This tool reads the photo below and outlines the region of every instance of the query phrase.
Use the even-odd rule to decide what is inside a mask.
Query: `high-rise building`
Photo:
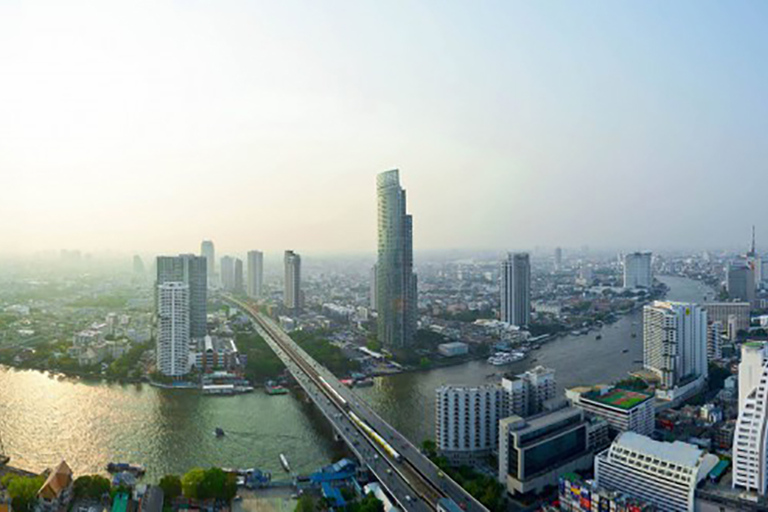
[[[651,288],[653,283],[653,279],[651,267],[652,254],[649,252],[635,252],[624,255],[624,288],[637,288],[642,287],[647,288]]]
[[[658,375],[661,393],[656,392],[660,398],[674,399],[699,389],[707,375],[707,312],[696,304],[687,303],[655,301],[651,304],[644,306],[644,331],[644,367]]]
[[[754,268],[744,261],[736,261],[728,264],[726,282],[726,288],[730,298],[748,303],[753,306],[755,299],[755,275]]]
[[[378,341],[388,348],[402,348],[411,345],[415,336],[417,324],[417,278],[413,271],[413,248],[412,217],[406,211],[406,191],[400,186],[398,169],[380,173],[377,178],[378,222],[378,236],[377,285]]]
[[[463,464],[485,457],[496,451],[498,444],[498,421],[505,415],[503,409],[504,404],[503,391],[499,385],[486,385],[474,387],[441,386],[436,391],[436,443],[438,451],[454,463]]]
[[[285,269],[284,282],[284,305],[288,308],[294,310],[301,309],[302,305],[301,300],[301,260],[300,255],[291,250],[286,250],[284,256],[284,265]]]
[[[190,287],[184,282],[170,282],[166,281],[157,285],[157,324],[156,363],[157,369],[164,375],[172,377],[180,377],[188,372],[190,332]]]
[[[512,378],[506,377],[502,378],[501,385],[505,392],[504,396],[506,401],[504,412],[505,416],[514,414],[523,417],[531,416],[542,412],[546,401],[556,397],[557,393],[555,374],[555,370],[540,365]]]
[[[710,322],[708,326],[707,351],[708,362],[721,359],[722,357],[722,345],[723,327],[721,322]]]
[[[213,285],[216,283],[215,278],[215,250],[213,242],[208,240],[201,241],[201,246],[200,255],[206,259],[207,265],[207,273],[208,281],[209,285]]]
[[[747,342],[742,345],[741,360],[739,366],[738,383],[739,389],[738,416],[733,443],[733,487],[765,495],[768,491],[768,355],[765,344],[761,342]]]
[[[554,253],[554,267],[556,271],[558,271],[562,269],[562,248],[558,247],[556,247]]]
[[[374,264],[371,270],[370,275],[370,306],[372,311],[377,311],[377,298],[378,294],[377,287],[377,266],[378,265]]]
[[[234,291],[235,285],[235,258],[228,256],[223,256],[220,261],[220,275],[222,288],[227,291]]]
[[[247,294],[252,298],[260,298],[262,294],[263,274],[263,252],[256,250],[247,252],[247,265],[248,281]]]
[[[500,283],[500,301],[501,321],[513,325],[525,327],[530,323],[531,300],[531,274],[530,259],[528,253],[510,253],[507,258],[501,262]]]
[[[694,445],[678,441],[671,443],[657,441],[634,432],[624,432],[611,445],[609,449],[598,454],[594,460],[595,483],[600,487],[641,499],[655,505],[660,510],[672,512],[693,512],[695,508],[695,491],[698,485],[718,463],[718,457],[707,453]]]
[[[746,302],[713,302],[703,304],[703,308],[707,311],[707,320],[712,323],[719,322],[723,330],[722,332],[726,332],[730,316],[735,315],[737,323],[737,329],[745,331],[749,329],[750,323],[750,304]]]
[[[243,262],[238,258],[234,258],[234,291],[241,294],[244,290],[244,288]]]
[[[188,285],[189,302],[190,334],[191,338],[203,338],[207,333],[207,263],[205,258],[191,254],[184,254],[177,256],[158,256],[156,260],[157,264],[157,273],[156,286],[168,282],[182,282]]]

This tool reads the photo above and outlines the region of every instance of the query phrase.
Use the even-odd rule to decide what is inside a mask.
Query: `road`
[[[308,355],[283,331],[270,319],[248,305],[228,296],[223,297],[250,315],[256,329],[283,362],[297,381],[334,427],[336,431],[363,464],[367,466],[401,508],[408,511],[436,510],[438,499],[447,497],[452,499],[468,512],[487,512],[486,508],[444,474],[425,456],[403,436],[387,423],[349,388],[340,383],[334,375]],[[375,439],[352,419],[355,414],[385,440],[384,444]]]

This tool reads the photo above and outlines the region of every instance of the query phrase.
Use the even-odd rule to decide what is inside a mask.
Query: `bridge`
[[[438,468],[407,439],[383,419],[351,389],[344,385],[329,371],[311,357],[268,317],[252,306],[225,294],[223,299],[250,315],[256,330],[281,360],[298,383],[331,424],[338,436],[377,479],[402,510],[420,512],[438,510],[439,501],[447,497],[466,512],[489,512],[484,506]]]

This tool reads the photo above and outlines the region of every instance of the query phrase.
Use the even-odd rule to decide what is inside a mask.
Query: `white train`
[[[330,392],[340,406],[341,405],[345,409],[347,409],[348,405],[347,401],[327,382],[322,376],[318,375],[319,380],[320,380],[325,388]]]
[[[354,412],[349,412],[349,415],[353,422],[365,431],[367,435],[383,448],[385,452],[397,462],[401,462],[401,455],[371,427],[357,416]]]

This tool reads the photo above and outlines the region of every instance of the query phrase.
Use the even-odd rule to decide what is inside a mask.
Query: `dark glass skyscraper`
[[[156,286],[169,282],[181,282],[188,285],[190,326],[189,333],[192,338],[201,338],[207,335],[207,257],[188,254],[176,256],[157,256],[157,277]]]
[[[402,348],[411,345],[415,335],[417,322],[417,280],[413,270],[412,216],[406,213],[406,194],[399,182],[399,170],[391,170],[377,175],[378,218],[378,255],[376,283],[377,295],[376,305],[378,310],[378,340],[386,347],[392,349]]]

